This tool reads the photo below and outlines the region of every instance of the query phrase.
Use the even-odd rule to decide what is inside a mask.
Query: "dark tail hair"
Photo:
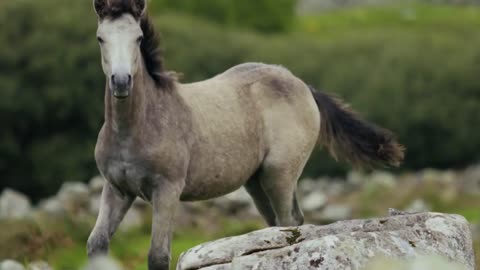
[[[364,120],[347,105],[337,98],[322,92],[316,90],[310,86],[310,89],[318,106],[321,116],[321,125],[320,138],[321,142],[327,149],[332,156],[337,160],[339,155],[346,159],[355,166],[363,166],[372,167],[376,165],[388,165],[398,167],[403,160],[405,148],[398,143],[394,135],[391,131],[381,128]]]

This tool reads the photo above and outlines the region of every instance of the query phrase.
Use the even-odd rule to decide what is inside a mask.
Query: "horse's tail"
[[[398,143],[394,135],[391,131],[381,128],[364,120],[339,99],[310,87],[311,90],[319,109],[321,116],[320,142],[324,145],[332,156],[336,159],[340,155],[354,165],[359,166],[389,165],[397,167],[403,162],[405,148]]]

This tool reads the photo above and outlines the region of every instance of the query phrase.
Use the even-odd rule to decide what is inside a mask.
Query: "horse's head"
[[[133,79],[142,66],[142,60],[141,45],[143,38],[143,32],[140,24],[142,18],[146,12],[146,0],[94,0],[94,7],[99,19],[97,34],[97,38],[101,49],[103,70],[106,76],[111,90],[114,96],[118,98],[125,98],[129,96],[134,83]]]

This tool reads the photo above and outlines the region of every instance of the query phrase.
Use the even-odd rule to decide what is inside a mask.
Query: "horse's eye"
[[[101,37],[97,37],[98,42],[101,44],[105,43],[104,42],[104,41]]]
[[[139,43],[140,44],[143,40],[144,37],[143,36],[139,36],[141,37],[137,38],[137,43]]]

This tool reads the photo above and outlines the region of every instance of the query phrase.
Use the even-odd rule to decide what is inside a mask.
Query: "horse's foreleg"
[[[106,183],[103,188],[99,214],[95,226],[89,237],[87,244],[87,251],[89,258],[91,258],[100,255],[104,255],[108,253],[108,248],[110,240],[134,200],[134,196],[121,195],[115,192],[110,184]]]
[[[170,251],[172,233],[173,221],[176,209],[180,201],[180,197],[183,187],[183,181],[179,182],[171,182],[165,179],[159,179],[158,185],[152,192],[152,205],[153,209],[152,226],[152,240],[148,258],[148,262],[149,270],[168,270],[169,268],[171,258]]]

